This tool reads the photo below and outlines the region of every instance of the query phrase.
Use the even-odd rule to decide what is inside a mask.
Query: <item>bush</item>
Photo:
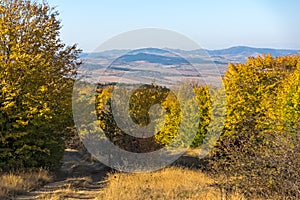
[[[294,137],[289,134],[281,134],[273,132],[259,137],[251,136],[242,136],[237,140],[232,140],[228,138],[222,140],[222,149],[219,149],[217,155],[212,162],[213,168],[218,177],[222,174],[224,179],[218,181],[221,186],[228,192],[235,190],[243,194],[250,199],[257,198],[263,198],[272,199],[276,198],[281,199],[286,198],[295,199],[299,199],[300,195],[300,186],[299,182],[300,178],[299,173],[300,162],[299,157],[300,148],[299,141],[300,143],[299,137]]]

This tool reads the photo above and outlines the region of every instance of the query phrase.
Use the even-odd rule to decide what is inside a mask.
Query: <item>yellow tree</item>
[[[193,104],[193,99],[186,100],[184,94],[184,89],[183,85],[180,90],[173,92],[166,87],[154,85],[144,85],[140,87],[131,94],[130,90],[130,86],[99,85],[97,92],[96,104],[99,123],[101,128],[110,140],[119,142],[122,147],[128,149],[135,145],[132,143],[140,143],[143,149],[133,149],[142,151],[151,150],[172,144],[182,148],[188,145],[192,147],[198,147],[202,144],[208,130],[211,114],[211,104],[209,90],[209,86],[193,85],[188,83],[193,89],[198,102],[197,109]],[[155,135],[146,139],[137,139],[126,135],[126,131],[131,127],[130,123],[126,124],[126,121],[123,116],[130,114],[132,121],[140,126],[147,126],[151,123],[155,123]],[[118,99],[118,103],[119,107],[124,108],[129,104],[129,109],[118,110],[120,116],[113,116],[111,101],[113,90],[120,91],[117,96],[130,96],[129,103],[122,98]],[[199,119],[199,124],[182,123],[182,109],[188,110],[188,117]],[[115,121],[116,118],[122,118],[122,127],[126,127],[126,130],[122,130]],[[195,126],[197,127],[196,134],[190,134],[191,130]],[[151,119],[151,112],[158,115]],[[184,103],[180,104],[179,99],[184,98]],[[161,105],[160,109],[154,105]],[[179,130],[181,127],[181,133],[179,136]],[[123,138],[118,141],[117,138]]]
[[[278,106],[279,117],[280,116],[283,123],[283,128],[287,131],[294,134],[295,135],[299,135],[300,127],[300,62],[298,63],[297,64],[297,68],[287,79],[283,85],[282,89],[280,93],[279,101],[281,106]]]
[[[227,102],[227,120],[224,135],[232,137],[239,135],[240,136],[249,133],[257,135],[264,130],[270,127],[269,118],[269,113],[273,111],[276,105],[277,97],[283,81],[291,73],[296,69],[296,66],[299,61],[299,57],[295,56],[291,56],[274,58],[270,55],[264,55],[256,58],[250,57],[246,63],[242,64],[229,64],[229,68],[224,78],[225,88],[226,86]]]
[[[74,73],[75,66],[74,62],[77,58],[79,51],[75,45],[71,46],[66,46],[59,39],[60,27],[60,21],[57,19],[58,13],[46,3],[38,3],[27,0],[1,0],[0,5],[0,118],[0,168],[9,169],[13,167],[35,167],[42,166],[53,167],[58,164],[64,150],[63,139],[65,135],[66,127],[72,125],[71,110],[71,102],[70,102],[72,83],[71,77]]]
[[[243,64],[230,64],[225,76],[224,81],[226,89],[227,101],[227,116],[224,133],[216,150],[216,161],[214,165],[218,171],[223,171],[228,178],[225,185],[231,188],[238,187],[244,194],[250,198],[256,195],[260,195],[267,198],[273,198],[280,195],[286,195],[291,192],[300,191],[297,185],[299,164],[296,160],[297,155],[289,142],[294,140],[290,140],[291,133],[282,134],[282,119],[279,119],[280,113],[285,113],[285,118],[293,121],[297,120],[297,107],[299,104],[298,94],[299,78],[294,74],[296,69],[300,62],[300,56],[289,56],[273,58],[270,54],[254,58],[249,58],[247,62]],[[288,163],[297,163],[297,167],[292,166]],[[291,76],[290,81],[286,82],[287,78]]]

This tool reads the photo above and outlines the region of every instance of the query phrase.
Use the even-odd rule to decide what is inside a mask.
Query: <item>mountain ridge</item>
[[[294,55],[300,55],[300,50],[284,49],[263,48],[259,48],[244,46],[235,46],[225,49],[212,50],[200,49],[187,51],[179,49],[171,49],[147,48],[131,50],[110,50],[101,52],[83,53],[82,52],[81,57],[89,66],[89,68],[103,68],[99,65],[108,66],[112,64],[122,64],[131,63],[137,61],[145,61],[151,63],[155,63],[164,65],[183,64],[185,59],[189,62],[193,64],[201,64],[202,66],[206,64],[213,63],[225,70],[227,67],[228,63],[243,63],[247,61],[248,57],[256,57],[263,54],[270,54],[275,57],[281,56]]]
[[[300,50],[292,49],[288,49],[280,48],[260,48],[245,46],[235,46],[228,48],[224,49],[210,50],[205,50],[210,54],[218,55],[223,54],[231,55],[236,54],[240,54],[242,53],[247,54],[245,53],[251,54],[255,53],[260,54],[274,54],[273,56],[287,55],[298,54],[300,53]]]
[[[208,49],[202,48],[204,49],[187,50],[177,49],[161,48],[161,49],[168,50],[172,50],[175,52],[184,52],[195,53],[201,51],[201,52],[205,51],[211,54],[236,54],[244,52],[258,52],[262,54],[263,53],[267,54],[269,52],[274,52],[293,53],[299,53],[300,55],[300,50],[296,49],[280,48],[267,48],[244,46],[231,46],[233,47],[218,49]],[[82,51],[81,56],[86,56],[92,54],[97,54],[101,53],[102,54],[110,53],[125,52],[129,52],[134,51],[136,50],[122,49],[111,49],[113,50],[108,50],[101,52],[83,52]],[[150,48],[144,48],[147,49],[153,49],[152,47]]]

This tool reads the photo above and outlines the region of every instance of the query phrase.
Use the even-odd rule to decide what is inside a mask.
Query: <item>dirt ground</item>
[[[43,187],[38,190],[30,192],[30,193],[16,197],[17,200],[47,199],[50,198],[56,199],[59,195],[63,199],[95,199],[98,193],[105,185],[105,177],[110,170],[111,169],[91,158],[91,156],[84,152],[79,150],[70,149],[66,149],[61,169],[56,172],[52,183],[47,184]],[[65,193],[64,196],[58,193]],[[55,194],[56,198],[52,197],[53,194]],[[65,192],[69,190],[74,192]]]

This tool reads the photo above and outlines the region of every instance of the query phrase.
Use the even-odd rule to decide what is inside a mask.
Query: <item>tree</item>
[[[298,63],[297,64],[297,68],[287,79],[284,83],[281,91],[279,94],[279,100],[280,104],[278,108],[277,112],[283,123],[282,127],[287,131],[294,134],[294,135],[298,135],[300,130],[300,62]]]
[[[34,2],[27,0],[2,0],[0,4],[0,117],[0,168],[7,169],[22,167],[38,167],[42,166],[51,167],[57,166],[63,154],[64,146],[63,140],[66,135],[66,127],[72,126],[71,98],[73,82],[71,78],[75,71],[74,59],[76,61],[79,51],[75,45],[71,46],[64,45],[59,38],[61,25],[58,19],[58,13],[45,2],[41,3]]]
[[[106,85],[99,85],[97,89],[96,106],[98,120],[101,128],[108,138],[116,144],[124,149],[136,152],[146,152],[155,150],[171,144],[181,148],[189,146],[193,148],[201,146],[208,130],[208,126],[210,122],[211,112],[211,104],[209,91],[209,87],[187,83],[186,86],[180,86],[178,91],[172,91],[166,87],[160,86],[154,84],[141,86],[132,93],[130,85],[116,85],[112,84]],[[132,126],[131,121],[140,126],[155,126],[153,130],[155,136],[147,138],[137,138],[127,135],[126,132],[136,132],[136,126]],[[112,108],[112,96],[113,90],[118,97],[115,101],[118,105],[119,109],[117,113],[113,113]],[[186,98],[185,88],[188,86],[194,90],[196,99]],[[186,123],[182,123],[183,118],[182,111],[186,109],[186,117],[198,120],[186,120]],[[191,135],[192,127],[196,127],[196,133]],[[156,117],[151,118],[151,114],[156,113]],[[115,119],[122,119],[118,124]],[[129,114],[131,119],[125,119]],[[191,124],[195,121],[200,124]],[[195,107],[194,102],[198,102]],[[128,107],[128,110],[122,108]],[[121,124],[121,128],[117,126]],[[124,97],[131,97],[127,99]]]
[[[216,171],[222,171],[227,179],[224,179],[227,189],[237,188],[249,198],[257,198],[261,197],[270,198],[278,197],[282,198],[290,197],[293,199],[299,199],[299,135],[299,130],[296,129],[299,118],[299,72],[295,69],[299,68],[300,56],[287,56],[274,58],[270,55],[265,55],[254,58],[249,58],[247,62],[243,64],[230,64],[225,76],[224,81],[226,87],[227,103],[227,116],[225,130],[216,149],[212,163]]]
[[[229,68],[224,78],[225,88],[226,86],[227,104],[227,120],[224,135],[232,137],[236,135],[242,135],[248,133],[246,132],[257,135],[264,130],[267,130],[271,125],[269,122],[270,112],[274,111],[278,95],[283,81],[294,71],[299,60],[297,56],[292,57],[292,56],[274,58],[270,55],[264,55],[256,58],[250,57],[246,63],[233,65],[234,64],[229,64]]]

